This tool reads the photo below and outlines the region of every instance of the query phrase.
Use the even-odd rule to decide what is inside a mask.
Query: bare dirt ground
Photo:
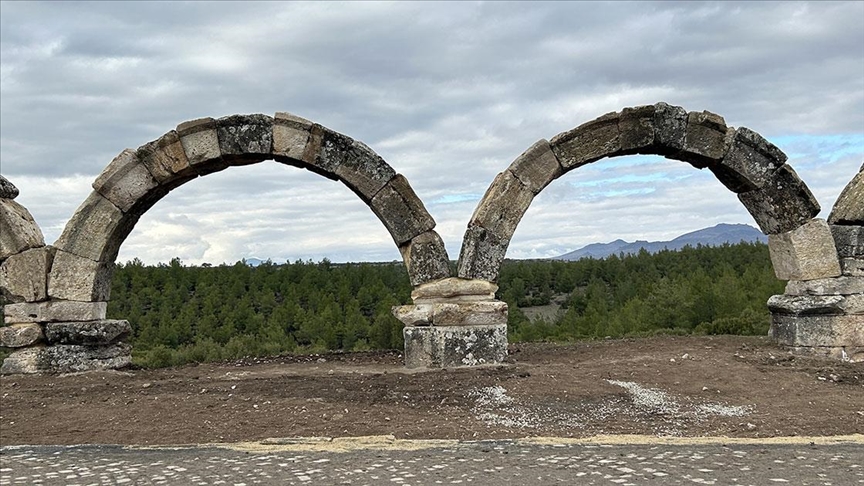
[[[352,353],[259,359],[167,369],[92,372],[62,376],[9,376],[0,378],[0,445],[27,444],[183,444],[252,441],[284,437],[341,437],[391,434],[400,439],[498,439],[536,436],[587,437],[602,434],[635,434],[696,437],[705,436],[752,437],[849,435],[864,433],[864,365],[792,356],[759,337],[668,337],[555,344],[513,344],[507,365],[457,370],[414,371],[403,369],[399,353]]]

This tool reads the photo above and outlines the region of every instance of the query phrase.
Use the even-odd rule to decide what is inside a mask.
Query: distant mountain
[[[637,254],[642,248],[651,253],[655,253],[664,249],[679,250],[688,245],[695,247],[699,244],[706,246],[719,246],[725,243],[735,244],[742,241],[749,242],[767,242],[767,237],[754,227],[743,224],[718,224],[718,225],[682,235],[670,241],[661,241],[657,242],[639,241],[629,243],[620,239],[607,243],[595,243],[565,254],[551,258],[557,260],[577,260],[583,258],[590,258],[601,259],[614,254]]]

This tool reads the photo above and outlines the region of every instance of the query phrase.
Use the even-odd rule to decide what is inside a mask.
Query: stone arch
[[[700,169],[708,168],[724,186],[736,194],[762,231],[769,236],[786,234],[807,224],[819,213],[820,206],[810,191],[788,164],[786,154],[751,129],[728,127],[721,116],[708,112],[687,112],[684,108],[662,103],[635,107],[607,114],[547,140],[539,140],[495,178],[473,213],[464,237],[458,264],[458,277],[496,281],[511,238],[521,218],[536,195],[551,182],[567,172],[603,158],[635,154],[652,154],[686,162]],[[824,221],[817,220],[814,231],[830,240],[830,233]]]
[[[109,299],[111,274],[119,248],[144,213],[170,191],[196,178],[234,166],[247,165],[272,159],[285,164],[310,170],[332,180],[341,181],[364,201],[384,225],[399,248],[413,285],[450,276],[449,262],[443,242],[434,230],[435,222],[406,179],[363,143],[319,125],[288,113],[276,113],[275,117],[259,114],[197,119],[182,123],[161,137],[134,150],[124,150],[106,167],[93,184],[93,191],[77,210],[54,245],[54,257],[48,280],[48,297],[54,300],[104,302]]]

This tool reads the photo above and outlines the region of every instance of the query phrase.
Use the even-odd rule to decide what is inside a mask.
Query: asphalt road
[[[809,443],[806,439],[791,443],[723,443],[721,438],[707,443],[610,444],[547,440],[458,442],[454,441],[362,441],[348,444],[325,440],[270,441],[271,443],[172,447],[72,446],[10,446],[0,448],[0,485],[139,485],[307,485],[311,484],[394,485],[472,484],[481,485],[540,485],[544,484],[625,485],[709,484],[766,486],[775,484],[844,486],[864,484],[864,442],[859,439],[834,443]]]

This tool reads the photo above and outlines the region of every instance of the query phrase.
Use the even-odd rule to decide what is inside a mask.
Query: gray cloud
[[[827,207],[864,158],[864,4],[859,2],[629,3],[411,3],[324,3],[2,2],[0,10],[0,170],[22,189],[21,201],[29,207],[52,240],[89,190],[87,185],[119,151],[154,139],[186,119],[242,113],[291,111],[366,142],[408,178],[435,218],[453,259],[474,205],[493,177],[536,140],[551,137],[608,111],[663,100],[694,110],[708,109],[722,114],[730,125],[750,127],[789,150],[792,163]],[[397,259],[399,254],[374,216],[344,187],[294,169],[273,168],[238,168],[188,184],[150,210],[123,248],[121,257],[166,260],[179,253],[190,261],[248,256],[344,255],[344,259]],[[628,235],[645,238],[691,230],[715,222],[751,222],[743,207],[708,175],[689,169],[670,181],[644,178],[656,168],[638,166],[567,175],[539,196],[516,234],[510,255],[545,255],[593,241]],[[692,216],[663,218],[673,202]],[[582,213],[578,227],[563,223],[565,214]],[[631,173],[642,180],[601,182]],[[165,234],[162,246],[147,243],[154,234]],[[699,196],[709,186],[718,193],[708,201]],[[596,181],[595,185],[577,186],[568,181]],[[305,222],[312,212],[321,220]],[[842,143],[830,137],[848,135]]]

